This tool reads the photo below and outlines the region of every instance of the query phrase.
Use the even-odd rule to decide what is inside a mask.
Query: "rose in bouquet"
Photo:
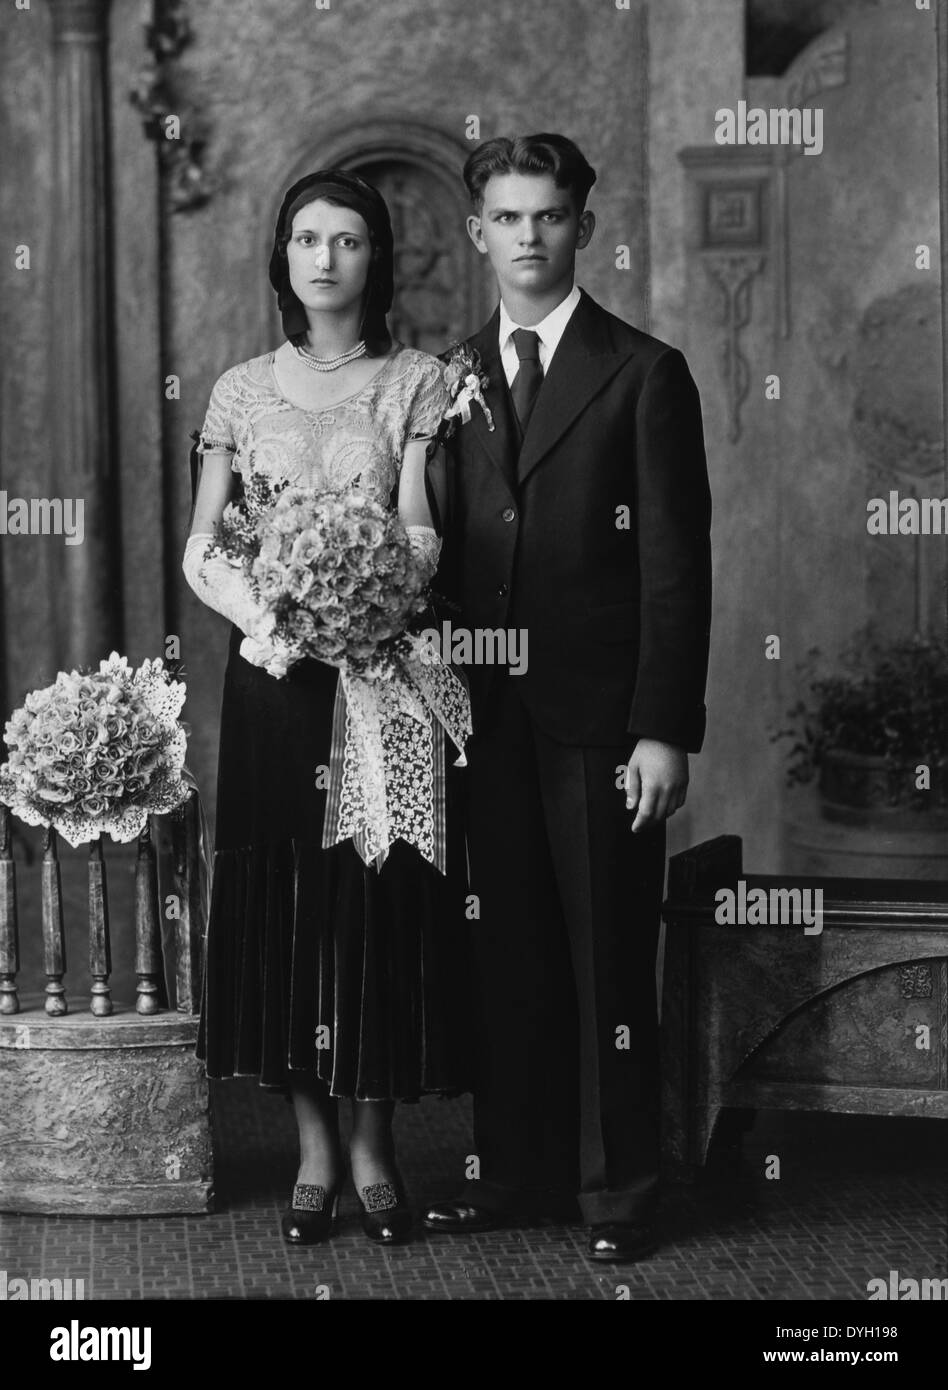
[[[267,497],[258,485],[245,501],[225,508],[215,549],[244,571],[254,595],[273,618],[272,633],[300,657],[309,657],[363,671],[378,669],[387,645],[405,631],[411,617],[424,607],[427,580],[416,561],[406,532],[396,513],[357,491],[341,493],[293,487],[273,488]]]
[[[137,837],[150,814],[170,811],[185,800],[190,790],[182,775],[187,736],[178,718],[185,696],[185,684],[171,680],[159,660],[147,661],[133,671],[126,658],[114,653],[94,673],[60,672],[52,685],[30,693],[6,724],[4,738],[10,756],[0,768],[0,800],[28,824],[53,826],[73,847],[107,833],[122,843]]]

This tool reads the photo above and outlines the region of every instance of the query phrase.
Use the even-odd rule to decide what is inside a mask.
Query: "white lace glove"
[[[273,634],[274,616],[254,598],[241,571],[221,555],[209,557],[207,553],[214,541],[212,533],[197,533],[188,540],[182,564],[183,571],[190,587],[205,604],[235,624],[245,635],[240,647],[240,654],[247,661],[262,668],[276,678],[283,677],[296,657],[292,649]]]
[[[279,679],[286,675],[290,666],[299,659],[299,654],[279,637],[272,635],[261,639],[245,636],[240,645],[240,655],[251,664],[260,667],[273,677]]]
[[[419,568],[424,574],[426,582],[433,576],[437,568],[442,543],[434,528],[427,526],[411,525],[405,527],[410,546]]]

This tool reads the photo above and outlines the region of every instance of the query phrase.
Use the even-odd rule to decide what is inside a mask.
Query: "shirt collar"
[[[569,294],[539,323],[533,326],[532,331],[537,333],[549,355],[554,352],[570,318],[580,300],[580,289],[574,284]],[[505,347],[513,331],[523,326],[512,320],[502,300],[500,304],[499,337],[501,351]]]

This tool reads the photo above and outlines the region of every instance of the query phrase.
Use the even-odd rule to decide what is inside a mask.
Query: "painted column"
[[[53,186],[49,273],[50,299],[52,475],[56,497],[63,501],[64,516],[72,503],[82,523],[82,543],[70,544],[57,537],[57,658],[64,665],[94,665],[120,642],[119,609],[116,477],[113,440],[114,361],[111,316],[109,155],[106,115],[106,55],[109,0],[49,0],[53,29]]]

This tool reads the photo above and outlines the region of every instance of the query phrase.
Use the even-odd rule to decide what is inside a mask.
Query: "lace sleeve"
[[[433,528],[419,525],[410,525],[405,528],[409,543],[418,569],[424,573],[426,581],[430,580],[437,568],[442,542]]]
[[[202,454],[216,450],[225,450],[232,453],[236,447],[233,434],[232,421],[232,407],[234,400],[233,379],[232,370],[223,374],[216,383],[212,391],[207,411],[197,447],[198,452]]]
[[[421,368],[418,381],[411,400],[408,416],[406,440],[428,439],[434,435],[450,400],[443,378],[444,367],[435,357],[428,357]]]

